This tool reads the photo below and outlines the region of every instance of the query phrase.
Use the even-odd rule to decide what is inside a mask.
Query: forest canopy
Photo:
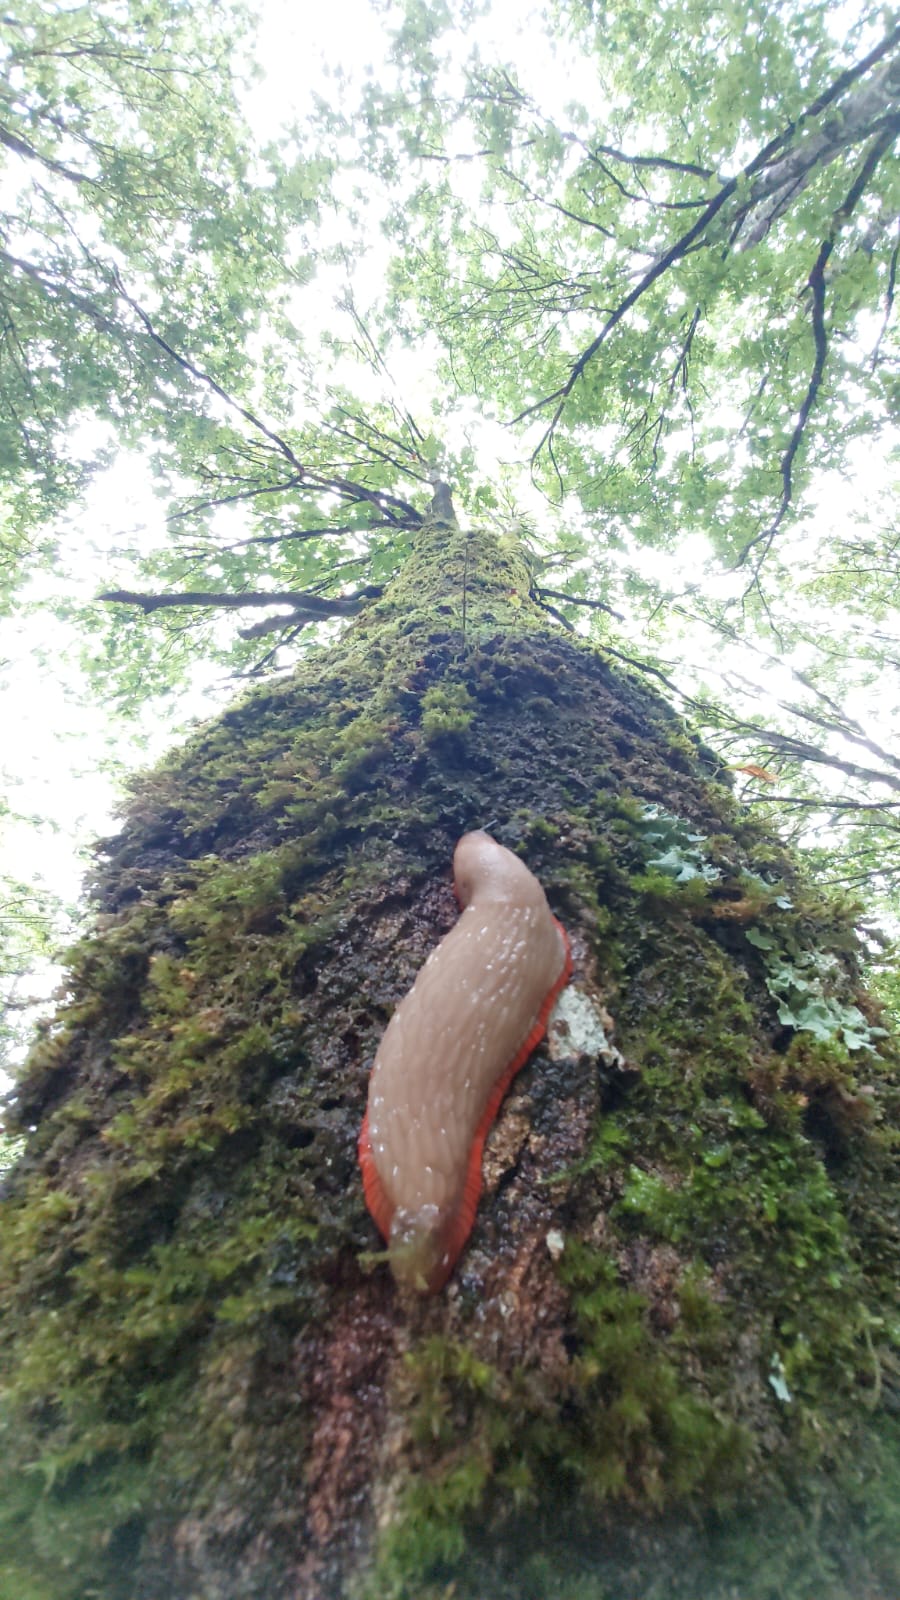
[[[520,530],[530,551],[534,594],[560,628],[577,630],[663,688],[717,752],[748,805],[807,847],[823,881],[861,891],[866,907],[894,905],[900,872],[896,476],[900,22],[885,8],[814,4],[562,3],[529,15],[491,3],[359,4],[367,44],[356,61],[343,30],[322,40],[331,58],[305,74],[277,135],[259,132],[259,108],[278,71],[262,10],[161,1],[65,6],[20,0],[0,20],[2,186],[0,426],[4,606],[51,656],[54,627],[97,702],[115,722],[162,710],[212,664],[234,682],[285,670],[367,604],[401,567],[439,477],[451,484],[460,517]],[[121,459],[138,462],[152,490],[143,527],[88,528],[83,510]],[[22,885],[14,886],[10,919],[22,937]]]

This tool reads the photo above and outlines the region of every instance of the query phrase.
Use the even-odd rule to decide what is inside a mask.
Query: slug
[[[473,1226],[481,1185],[482,1156],[485,1139],[511,1081],[545,1033],[552,1008],[572,969],[568,939],[551,912],[540,884],[522,861],[483,830],[464,834],[454,852],[455,887],[461,910],[459,920],[428,958],[388,1024],[375,1058],[358,1149],[367,1206],[386,1243],[395,1281],[426,1293],[436,1293],[446,1282]]]

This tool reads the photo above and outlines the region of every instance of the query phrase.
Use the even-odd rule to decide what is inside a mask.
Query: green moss
[[[542,1600],[617,1600],[603,1578],[584,1572],[577,1574],[565,1570],[565,1566],[571,1566],[571,1551],[568,1561],[562,1564],[559,1556],[535,1555],[526,1562],[522,1576],[522,1594],[540,1595]]]
[[[545,844],[552,844],[557,840],[558,829],[549,819],[539,816],[534,816],[527,813],[527,824],[530,837],[537,841]]]
[[[583,1422],[575,1428],[566,1453],[579,1478],[599,1500],[624,1495],[661,1509],[704,1486],[708,1498],[727,1497],[741,1481],[751,1445],[747,1431],[687,1385],[648,1328],[644,1297],[622,1286],[613,1260],[578,1243],[567,1244],[560,1275],[573,1292],[573,1308],[580,1345],[575,1361],[577,1386],[581,1393]]]
[[[444,1449],[447,1453],[443,1462],[409,1477],[402,1487],[397,1514],[379,1544],[374,1574],[364,1589],[365,1598],[405,1596],[410,1582],[420,1582],[437,1567],[461,1556],[467,1544],[467,1518],[477,1509],[497,1473],[503,1474],[503,1452],[515,1431],[511,1386],[488,1364],[477,1359],[463,1344],[437,1336],[428,1338],[404,1360],[403,1389],[411,1396],[410,1434],[417,1447],[428,1454]],[[459,1446],[461,1413],[472,1417],[477,1414],[474,1434]]]
[[[865,1440],[853,1439],[839,1468],[805,1483],[786,1480],[769,1494],[711,1514],[665,1519],[626,1537],[614,1518],[599,1525],[582,1516],[551,1516],[541,1525],[541,1550],[529,1550],[535,1522],[519,1522],[511,1538],[486,1539],[459,1561],[438,1565],[432,1582],[417,1578],[397,1579],[390,1589],[368,1589],[367,1595],[383,1594],[403,1600],[487,1600],[657,1600],[831,1600],[846,1600],[863,1594],[886,1600],[900,1584],[900,1440],[896,1423],[885,1422]]]
[[[405,1491],[397,1518],[382,1542],[373,1579],[363,1592],[368,1599],[408,1596],[410,1581],[417,1582],[437,1568],[457,1561],[466,1551],[466,1517],[477,1509],[492,1475],[490,1457],[479,1459],[478,1453],[470,1449],[461,1461],[430,1480],[426,1479],[410,1485]]]
[[[427,741],[450,736],[457,736],[467,732],[477,711],[477,704],[463,683],[444,683],[426,690],[421,702],[421,729]]]
[[[131,1566],[148,1502],[146,1474],[141,1463],[126,1464],[119,1459],[114,1462],[96,1462],[90,1478],[62,1489],[55,1486],[55,1462],[44,1461],[42,1471],[22,1476],[5,1487],[0,1509],[0,1533],[5,1553],[0,1560],[0,1593],[16,1600],[85,1600],[88,1595],[101,1594],[111,1600],[122,1600],[129,1594]],[[0,1440],[8,1447],[7,1429],[0,1416]],[[65,1463],[58,1464],[64,1476],[68,1469]]]
[[[559,1392],[525,1367],[505,1376],[455,1342],[431,1337],[406,1359],[406,1381],[415,1397],[410,1423],[413,1442],[433,1464],[420,1466],[401,1491],[397,1514],[381,1543],[376,1570],[366,1595],[419,1596],[422,1583],[459,1560],[467,1549],[473,1514],[483,1519],[490,1505],[532,1509],[543,1518],[552,1512],[544,1502],[550,1484],[563,1505],[573,1493],[596,1508],[621,1501],[665,1508],[704,1487],[709,1497],[726,1499],[741,1480],[751,1444],[747,1432],[707,1399],[694,1393],[656,1342],[648,1326],[645,1300],[622,1285],[612,1260],[575,1242],[567,1245],[559,1272],[572,1294],[574,1354]],[[688,1341],[694,1359],[701,1334],[708,1339],[716,1313],[708,1302],[701,1316],[699,1283],[693,1277],[685,1282],[686,1303],[693,1295],[694,1322]]]
[[[262,812],[283,810],[302,797],[302,787],[288,779],[276,778],[260,787],[256,792],[255,801]]]
[[[728,1585],[746,1600],[805,1593],[788,1556],[765,1539],[768,1591],[725,1511],[682,1564],[677,1531],[699,1528],[700,1507],[748,1482],[785,1499],[784,1538],[793,1539],[815,1461],[822,1506],[837,1501],[826,1473],[890,1383],[889,1331],[898,1248],[889,1209],[891,1162],[889,1063],[782,1024],[755,929],[779,938],[779,951],[831,955],[826,997],[865,1013],[849,917],[797,883],[795,867],[705,778],[659,702],[580,648],[546,639],[525,598],[516,551],[445,528],[336,649],[247,699],[136,786],[132,813],[101,881],[103,928],[74,952],[71,1006],[43,1038],[22,1079],[22,1125],[38,1124],[13,1174],[2,1235],[7,1452],[1,1468],[8,1588],[38,1600],[117,1600],[147,1513],[149,1551],[166,1550],[168,1520],[187,1516],[210,1537],[181,1586],[225,1590],[245,1560],[301,1541],[333,1391],[351,1396],[327,1462],[339,1534],[357,1548],[361,1476],[383,1473],[382,1414],[401,1436],[405,1476],[390,1484],[376,1593],[506,1600],[630,1600],[638,1571],[642,1600],[726,1600]],[[549,1058],[530,1077],[532,1134],[515,1174],[485,1201],[482,1232],[452,1293],[409,1321],[410,1358],[385,1401],[378,1355],[397,1347],[382,1269],[362,1280],[357,1257],[371,1243],[354,1160],[366,1070],[389,1008],[450,904],[446,873],[461,829],[489,818],[537,869],[577,948],[580,982],[609,1008],[628,1067]],[[539,1587],[536,1546],[570,1554],[583,1530],[597,1530],[597,1547]],[[522,1314],[536,1315],[534,1349],[516,1343],[515,1315],[497,1297],[515,1258]],[[555,1281],[543,1230],[549,1208],[567,1241]],[[647,803],[666,818],[667,838],[647,840]],[[546,1152],[562,1120],[567,1140],[554,1166]],[[370,1430],[351,1433],[357,1395]],[[616,1566],[616,1529],[635,1541]],[[344,1493],[355,1523],[340,1532]],[[253,1569],[257,1593],[279,1592]]]
[[[700,877],[682,881],[660,872],[647,871],[633,875],[632,882],[635,892],[643,896],[651,903],[670,903],[684,909],[697,908],[709,904],[710,886]]]

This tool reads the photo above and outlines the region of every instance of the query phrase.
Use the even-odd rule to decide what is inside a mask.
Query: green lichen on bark
[[[576,1595],[552,1552],[568,1551],[584,1595],[788,1597],[891,1594],[896,1440],[883,1418],[897,1384],[891,1341],[898,1254],[895,1060],[860,980],[851,908],[826,905],[735,803],[708,756],[656,696],[576,642],[547,631],[516,543],[429,524],[400,579],[328,650],[311,654],[291,679],[257,689],[135,785],[122,834],[107,843],[97,879],[97,929],[71,953],[70,999],[36,1044],[16,1099],[28,1147],[7,1181],[2,1228],[4,1439],[0,1574],[16,1600],[150,1600],[179,1591],[227,1598],[377,1594]],[[537,871],[577,950],[577,983],[611,1012],[625,1065],[544,1052],[522,1075],[499,1126],[479,1221],[451,1286],[434,1302],[410,1305],[396,1298],[363,1204],[354,1151],[370,1063],[388,1015],[455,914],[448,869],[456,837],[486,822]],[[849,1018],[872,1037],[864,1048],[779,1021],[788,991],[772,972],[815,956],[818,1017]],[[783,1548],[805,1505],[830,1531]]]

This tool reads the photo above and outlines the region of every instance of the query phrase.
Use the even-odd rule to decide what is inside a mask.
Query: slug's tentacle
[[[456,925],[431,954],[388,1025],[375,1059],[358,1149],[367,1206],[387,1244],[397,1282],[434,1293],[445,1283],[472,1228],[480,1193],[483,1144],[511,1080],[544,1035],[553,1006],[572,969],[566,932],[551,914],[542,887],[522,861],[481,830],[463,836],[454,853],[454,879],[462,913]]]

